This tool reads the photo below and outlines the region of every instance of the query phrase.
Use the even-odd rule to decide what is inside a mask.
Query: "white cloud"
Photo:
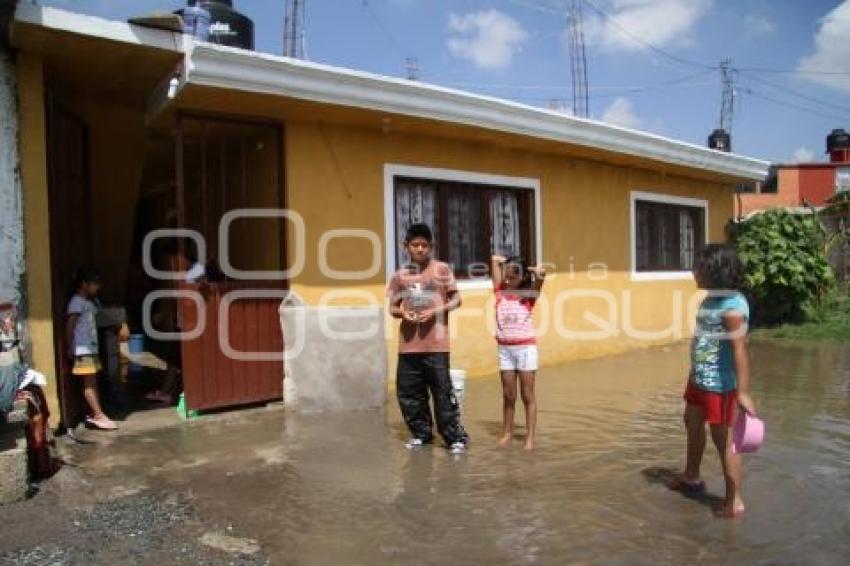
[[[486,69],[495,69],[509,66],[514,56],[521,48],[528,35],[521,25],[511,17],[495,9],[489,9],[462,15],[450,14],[448,26],[451,36],[447,41],[448,48],[455,57],[473,62],[476,66]]]
[[[846,0],[830,12],[821,20],[819,29],[814,38],[815,50],[811,55],[804,57],[799,61],[797,69],[803,78],[840,90],[850,92],[850,75],[814,74],[810,72],[841,72],[850,73],[850,12],[850,0]]]
[[[611,124],[633,129],[638,129],[645,123],[634,111],[632,104],[626,97],[617,97],[602,114],[601,120]]]
[[[586,41],[591,44],[598,44],[610,49],[631,51],[645,49],[645,45],[641,44],[635,37],[659,48],[675,42],[686,43],[690,42],[690,34],[695,24],[711,7],[714,0],[612,0],[612,9],[606,11],[610,19],[600,17],[590,10],[584,10],[584,28]]]
[[[776,24],[771,18],[763,14],[750,14],[745,18],[744,23],[748,32],[752,35],[757,36],[762,36],[771,34],[776,31]]]
[[[795,163],[803,163],[812,162],[815,156],[813,151],[804,146],[801,146],[793,153],[792,160]]]

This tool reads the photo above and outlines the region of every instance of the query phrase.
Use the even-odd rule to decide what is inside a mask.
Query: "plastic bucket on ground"
[[[466,375],[466,371],[458,369],[450,369],[450,375],[452,386],[460,407],[462,407],[464,394]]]

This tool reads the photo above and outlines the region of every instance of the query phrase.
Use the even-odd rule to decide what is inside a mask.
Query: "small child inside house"
[[[725,480],[725,497],[722,505],[714,511],[717,516],[725,518],[738,518],[746,511],[742,495],[742,457],[732,449],[732,432],[737,408],[755,416],[756,408],[749,393],[750,375],[746,335],[749,321],[749,308],[747,300],[740,291],[743,287],[743,270],[733,247],[711,243],[698,252],[695,259],[694,276],[699,287],[709,292],[699,307],[691,350],[691,369],[684,397],[686,404],[684,419],[687,435],[686,468],[669,486],[690,495],[698,495],[706,489],[700,474],[700,466],[706,442],[705,424],[709,425],[711,438],[718,452]]]
[[[101,369],[96,321],[96,316],[100,306],[97,297],[100,287],[100,278],[98,270],[92,267],[83,267],[76,272],[73,283],[74,293],[67,306],[66,315],[65,338],[72,364],[72,375],[81,378],[83,386],[83,395],[91,413],[86,419],[87,425],[96,429],[109,431],[116,430],[117,426],[103,411],[97,390],[97,376]]]
[[[435,418],[438,430],[451,452],[460,454],[466,450],[468,437],[460,422],[458,403],[453,390],[449,372],[450,367],[448,313],[462,304],[451,267],[431,257],[433,237],[431,229],[426,224],[416,223],[409,226],[403,245],[411,261],[393,275],[388,287],[389,309],[392,317],[400,319],[399,348],[397,375],[397,393],[400,410],[411,434],[406,446],[412,449],[433,442],[433,422],[428,394],[433,398]]]
[[[492,255],[491,268],[495,297],[496,339],[498,344],[499,366],[503,392],[503,424],[499,444],[506,446],[512,442],[518,381],[525,410],[526,422],[526,436],[523,449],[532,450],[535,442],[537,409],[534,388],[535,376],[538,365],[537,335],[532,318],[534,307],[543,285],[546,273],[543,267],[526,267],[521,259]]]

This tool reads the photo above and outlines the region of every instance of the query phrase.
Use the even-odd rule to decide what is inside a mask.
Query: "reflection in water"
[[[394,404],[385,412],[305,416],[268,414],[235,423],[182,428],[136,438],[123,438],[109,446],[80,454],[84,467],[104,480],[142,475],[152,488],[191,490],[201,515],[220,518],[258,539],[275,562],[296,563],[487,563],[723,563],[727,562],[804,563],[845,563],[850,553],[850,352],[847,346],[793,346],[756,343],[753,347],[754,369],[753,395],[768,426],[766,444],[759,453],[745,458],[747,517],[733,522],[712,519],[710,507],[724,487],[715,456],[708,453],[703,466],[710,494],[700,500],[687,499],[662,487],[664,478],[683,463],[684,437],[680,414],[688,360],[684,346],[655,350],[541,370],[538,379],[540,441],[534,454],[524,454],[518,441],[511,450],[497,448],[501,404],[498,378],[472,380],[467,385],[465,415],[472,442],[470,453],[456,457],[437,447],[410,452],[403,448],[404,429]]]

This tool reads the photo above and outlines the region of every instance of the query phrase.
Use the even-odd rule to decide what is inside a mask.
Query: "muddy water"
[[[745,459],[747,514],[742,521],[713,520],[710,510],[716,496],[691,501],[667,490],[660,481],[682,464],[684,439],[680,419],[687,352],[680,346],[545,369],[538,374],[539,444],[534,454],[524,454],[519,441],[509,450],[496,447],[500,413],[500,389],[496,378],[471,380],[466,393],[465,422],[473,441],[470,452],[457,458],[436,447],[410,453],[401,446],[404,430],[394,404],[385,411],[338,416],[255,415],[238,422],[213,423],[118,439],[110,446],[81,447],[75,454],[83,469],[106,489],[179,491],[190,496],[201,515],[241,536],[256,539],[275,564],[604,563],[623,564],[704,563],[841,564],[850,561],[850,348],[843,346],[782,346],[754,344],[754,396],[768,425],[767,442],[762,451]],[[708,451],[704,471],[711,495],[723,493],[715,455]]]

